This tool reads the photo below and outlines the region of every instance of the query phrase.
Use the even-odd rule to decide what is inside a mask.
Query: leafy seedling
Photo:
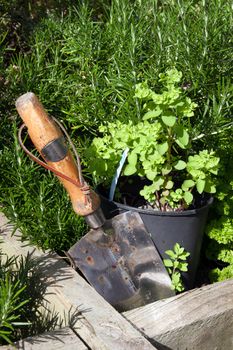
[[[169,259],[165,259],[163,260],[164,264],[167,269],[172,281],[172,289],[178,292],[182,292],[185,289],[183,284],[181,272],[187,272],[188,270],[188,264],[187,259],[190,254],[189,252],[185,251],[185,249],[178,244],[180,243],[176,243],[173,248],[173,250],[168,250],[164,252],[171,258]]]

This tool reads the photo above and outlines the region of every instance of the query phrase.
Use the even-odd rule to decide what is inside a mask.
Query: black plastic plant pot
[[[197,269],[199,262],[204,230],[207,218],[209,208],[213,201],[213,198],[209,198],[204,206],[196,209],[181,211],[183,212],[164,212],[153,210],[137,208],[112,201],[107,200],[105,197],[101,196],[101,207],[107,219],[125,211],[135,211],[139,213],[144,223],[147,230],[151,236],[158,251],[163,259],[165,258],[169,258],[165,253],[166,250],[173,249],[175,243],[178,243],[188,251],[190,255],[187,260],[188,264],[188,272],[182,274],[184,284],[187,289],[193,288]]]

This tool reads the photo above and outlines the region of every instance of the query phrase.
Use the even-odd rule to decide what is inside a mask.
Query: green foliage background
[[[218,263],[218,267],[211,271],[210,277],[212,281],[220,281],[229,278],[233,278],[233,151],[232,136],[229,132],[228,138],[221,139],[222,146],[225,152],[221,152],[222,160],[222,168],[220,172],[222,176],[220,177],[217,189],[217,194],[214,206],[211,213],[211,219],[207,229],[207,234],[211,240],[207,248],[206,254],[208,258]]]
[[[27,91],[32,91],[37,94],[49,113],[60,119],[68,129],[81,155],[94,137],[98,135],[98,126],[106,121],[139,121],[141,108],[137,100],[133,99],[135,83],[147,80],[152,89],[158,87],[158,74],[173,66],[183,73],[182,85],[189,97],[198,104],[198,110],[192,120],[193,133],[198,137],[197,148],[218,146],[221,154],[226,157],[228,152],[222,144],[223,135],[232,143],[232,137],[227,128],[232,122],[232,32],[233,14],[230,0],[197,0],[161,1],[157,0],[111,1],[104,0],[94,1],[51,1],[45,2],[17,0],[12,2],[2,1],[0,7],[1,14],[0,25],[0,92],[1,96],[0,111],[0,171],[1,175],[0,190],[0,200],[3,205],[2,209],[16,226],[20,228],[24,236],[43,248],[65,250],[87,231],[82,218],[77,217],[72,211],[69,200],[57,180],[31,162],[19,149],[16,139],[16,130],[20,123],[14,104],[17,97]],[[86,178],[91,181],[91,175],[84,171]],[[86,161],[83,159],[83,168],[86,169]],[[223,174],[227,171],[225,167],[223,163]]]

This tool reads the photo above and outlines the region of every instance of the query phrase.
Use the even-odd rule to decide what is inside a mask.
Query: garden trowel
[[[24,122],[19,133],[20,144],[29,155],[40,164],[52,171],[57,175],[69,194],[75,212],[84,217],[90,228],[89,232],[70,248],[67,254],[75,268],[81,271],[90,284],[111,304],[120,311],[124,311],[147,304],[156,300],[174,295],[171,286],[171,280],[155,247],[138,213],[129,211],[118,215],[111,219],[106,220],[100,207],[100,198],[84,181],[82,176],[79,158],[75,161],[64,139],[64,132],[70,142],[69,137],[60,123],[48,115],[34,93],[29,92],[19,97],[16,102],[16,108]],[[45,162],[41,161],[29,152],[22,142],[21,135],[22,130],[26,125],[30,138]]]

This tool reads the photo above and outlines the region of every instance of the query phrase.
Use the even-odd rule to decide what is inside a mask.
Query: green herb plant
[[[45,295],[47,286],[46,278],[42,275],[43,266],[34,258],[29,253],[26,257],[18,256],[9,257],[0,251],[0,345],[11,343],[29,336],[37,335],[61,326],[62,322],[58,314],[48,309],[46,305]]]
[[[46,2],[46,7],[41,1],[32,2],[17,0],[12,1],[2,0],[0,8],[1,13],[0,26],[0,93],[1,97],[0,110],[0,171],[1,175],[0,188],[0,201],[6,215],[22,231],[24,238],[29,238],[32,243],[44,248],[65,250],[84,233],[85,228],[82,220],[73,214],[65,193],[57,182],[33,164],[21,154],[21,166],[17,161],[18,154],[13,140],[12,119],[18,117],[15,109],[14,102],[18,96],[26,91],[35,91],[51,114],[62,120],[76,138],[77,144],[82,139],[84,149],[93,137],[97,135],[98,126],[107,121],[114,121],[113,128],[117,128],[116,120],[123,121],[127,132],[135,129],[138,134],[136,124],[140,122],[141,110],[140,99],[133,99],[135,83],[147,78],[149,87],[159,88],[158,74],[164,71],[165,67],[176,67],[183,70],[182,86],[190,97],[199,103],[191,120],[194,137],[205,134],[200,140],[203,149],[210,145],[216,149],[213,143],[216,139],[207,135],[221,130],[231,122],[233,93],[231,77],[232,67],[232,36],[233,16],[231,0],[208,1],[204,0],[192,1],[128,1],[81,1]],[[112,165],[108,161],[108,168],[115,168],[116,162]],[[127,125],[129,119],[133,121],[132,127]],[[116,146],[117,157],[120,158],[120,152]],[[68,8],[73,3],[77,8]],[[60,5],[65,11],[57,10]],[[143,121],[143,130],[147,130]],[[148,130],[152,128],[149,122]]]
[[[90,165],[89,170],[94,174],[96,182],[110,182],[123,152],[127,147],[129,151],[127,161],[122,174],[128,176],[137,175],[150,181],[150,185],[145,185],[140,194],[153,208],[165,211],[187,209],[194,201],[194,194],[212,193],[216,191],[214,176],[217,175],[219,159],[212,150],[205,149],[195,153],[192,146],[192,125],[190,120],[194,115],[194,111],[197,106],[185,93],[179,85],[183,74],[175,69],[170,69],[158,76],[161,84],[161,92],[157,93],[151,90],[145,82],[137,84],[135,91],[135,99],[142,102],[143,118],[138,123],[134,123],[130,120],[126,122],[109,122],[98,129],[104,136],[95,138],[86,153]]]
[[[210,220],[206,229],[206,233],[210,240],[206,250],[206,254],[208,258],[216,263],[217,261],[217,266],[210,273],[210,278],[211,282],[222,281],[229,278],[233,278],[233,166],[232,134],[230,131],[226,140],[221,140],[222,144],[225,144],[226,150],[228,151],[226,157],[221,156],[222,161],[220,171],[221,177],[219,177],[215,202],[215,206],[210,210]]]
[[[27,299],[21,298],[22,294],[26,287],[26,286],[21,287],[20,281],[13,282],[9,272],[4,274],[4,278],[1,278],[0,283],[0,345],[2,342],[2,340],[8,343],[11,343],[11,336],[15,329],[20,326],[26,326],[30,323],[26,322],[19,322],[21,309],[30,301]]]
[[[165,259],[163,260],[164,264],[167,269],[168,272],[171,277],[172,283],[172,289],[178,292],[182,292],[185,289],[183,284],[181,272],[187,272],[188,270],[188,266],[187,259],[190,254],[188,251],[187,253],[183,247],[182,247],[177,243],[173,246],[173,250],[168,250],[164,252],[170,257],[169,259]]]

